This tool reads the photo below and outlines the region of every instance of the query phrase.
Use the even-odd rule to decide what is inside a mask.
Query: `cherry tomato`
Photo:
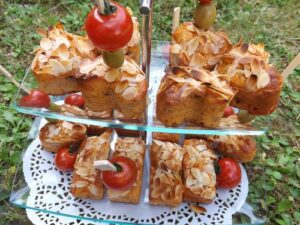
[[[55,164],[58,169],[62,171],[72,171],[74,168],[74,164],[76,160],[77,154],[77,152],[73,150],[71,146],[67,146],[69,147],[64,147],[62,148],[56,153],[55,158]]]
[[[223,116],[224,117],[228,117],[235,114],[234,109],[233,111],[233,107],[229,106],[225,109]]]
[[[31,90],[29,94],[30,95],[24,96],[22,97],[19,103],[21,106],[26,107],[43,108],[48,108],[50,105],[51,101],[49,95],[41,91],[37,90]]]
[[[130,40],[132,36],[133,32],[133,24],[132,19],[126,8],[119,4],[115,2],[109,2],[111,6],[116,8],[116,11],[110,14],[100,14],[97,7],[93,8],[88,15],[85,24],[85,28],[88,36],[91,41],[98,47],[104,50],[109,51],[114,51],[124,47]]]
[[[85,101],[82,95],[76,94],[71,94],[67,96],[64,100],[65,104],[73,105],[79,107],[79,108],[83,108],[85,104]]]
[[[110,162],[114,164],[117,168],[119,170],[115,172],[113,171],[102,171],[102,174],[103,182],[107,188],[117,190],[126,190],[130,189],[133,184],[135,183],[137,176],[137,168],[135,162],[129,158],[120,156],[118,156],[110,160]]]
[[[202,4],[210,4],[212,0],[199,0],[199,3]]]
[[[217,183],[218,187],[230,189],[235,187],[240,183],[241,179],[241,169],[239,165],[234,159],[230,158],[222,158],[218,160],[217,177]]]

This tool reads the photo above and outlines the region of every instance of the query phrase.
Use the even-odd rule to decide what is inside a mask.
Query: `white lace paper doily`
[[[145,161],[143,188],[140,204],[136,205],[121,203],[111,203],[106,197],[102,200],[98,201],[85,199],[78,199],[73,197],[70,192],[71,173],[63,173],[56,169],[54,163],[54,154],[43,150],[40,144],[40,140],[37,137],[30,145],[26,151],[23,160],[23,170],[26,181],[30,189],[30,193],[26,205],[42,211],[38,211],[27,209],[28,218],[36,225],[75,225],[100,224],[100,222],[120,224],[185,224],[201,224],[205,225],[216,224],[232,224],[232,215],[240,209],[245,202],[248,192],[248,181],[246,172],[242,166],[242,181],[236,188],[229,190],[224,190],[218,189],[217,195],[212,204],[201,205],[208,211],[202,214],[197,214],[189,209],[188,203],[182,203],[179,207],[171,209],[167,207],[151,206],[148,203],[148,173],[149,159],[147,155]]]

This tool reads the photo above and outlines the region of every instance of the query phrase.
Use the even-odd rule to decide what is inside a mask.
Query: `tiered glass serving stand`
[[[218,189],[216,199],[210,204],[202,205],[207,211],[203,213],[196,213],[189,208],[191,204],[183,203],[178,207],[174,208],[150,206],[148,202],[148,181],[149,161],[148,154],[146,154],[143,183],[143,190],[140,202],[137,206],[123,203],[111,203],[106,197],[101,201],[78,199],[74,198],[69,191],[70,182],[72,174],[59,172],[53,163],[54,153],[43,151],[38,136],[38,129],[46,123],[46,118],[69,121],[91,125],[137,131],[141,131],[141,135],[146,141],[148,150],[152,140],[152,132],[176,133],[181,135],[181,141],[187,135],[263,135],[268,127],[255,126],[247,127],[232,125],[213,128],[198,127],[185,124],[179,127],[166,127],[157,120],[155,114],[155,102],[157,90],[161,79],[164,75],[164,70],[168,62],[167,42],[154,42],[152,46],[151,65],[150,61],[151,37],[147,31],[151,30],[151,9],[152,1],[144,1],[140,11],[145,14],[143,18],[143,69],[149,78],[149,88],[148,95],[150,99],[144,119],[138,122],[126,122],[116,119],[96,119],[70,115],[50,111],[46,109],[29,108],[20,106],[18,102],[24,93],[19,89],[14,100],[13,105],[18,112],[38,116],[30,132],[30,138],[34,140],[23,153],[23,158],[18,168],[10,198],[10,202],[18,207],[25,208],[29,219],[35,224],[43,225],[62,224],[74,225],[99,224],[219,224],[263,224],[266,215],[256,215],[247,201],[249,189],[249,182],[247,173],[251,172],[251,167],[246,170],[242,164],[242,180],[240,185],[234,189],[226,190]],[[29,68],[20,86],[31,89],[37,86]],[[52,100],[58,104],[63,102],[64,96],[51,96]],[[116,139],[116,134],[114,134],[114,140]],[[113,140],[111,147],[113,149]]]

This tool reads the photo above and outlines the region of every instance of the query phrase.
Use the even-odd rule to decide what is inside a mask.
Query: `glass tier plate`
[[[18,104],[19,100],[22,96],[23,92],[21,88],[17,92],[13,105],[18,112],[42,117],[86,124],[108,127],[120,128],[130,130],[136,130],[152,132],[161,132],[169,133],[190,134],[217,135],[259,135],[264,134],[268,126],[263,127],[256,124],[253,126],[241,126],[234,124],[227,125],[226,123],[226,119],[224,119],[226,125],[220,125],[219,127],[212,128],[208,128],[185,124],[178,127],[167,127],[163,125],[156,119],[155,108],[156,95],[161,79],[164,75],[165,68],[168,63],[168,42],[154,42],[153,45],[151,67],[148,96],[150,101],[147,107],[146,119],[138,121],[137,120],[128,122],[117,119],[96,119],[64,114],[50,111],[46,109],[33,108],[23,107]],[[20,86],[30,89],[37,87],[36,82],[32,74],[30,69],[28,69]],[[51,96],[53,102],[63,103],[64,96]]]
[[[148,197],[149,159],[148,153],[146,153],[144,164],[143,189],[139,204],[135,205],[123,203],[111,203],[105,195],[103,200],[95,200],[74,198],[69,191],[72,174],[71,172],[64,173],[57,170],[54,164],[54,154],[46,151],[42,149],[39,138],[35,138],[29,146],[24,152],[23,159],[18,168],[14,181],[13,189],[11,193],[10,202],[17,207],[25,208],[29,219],[36,225],[47,225],[51,224],[60,225],[65,225],[112,224],[139,224],[143,225],[154,224],[171,224],[178,225],[187,224],[191,225],[198,224],[204,225],[219,224],[263,224],[264,219],[261,219],[262,215],[254,214],[252,207],[247,202],[249,187],[249,182],[247,173],[252,174],[251,168],[247,167],[247,172],[245,168],[241,163],[242,173],[242,181],[236,188],[227,190],[218,188],[216,197],[212,203],[208,204],[182,203],[179,207],[173,208],[149,205]],[[190,205],[196,205],[204,207],[207,212],[201,213],[196,213],[190,209]],[[151,133],[147,133],[147,143],[151,143]],[[113,144],[117,137],[114,132]],[[43,119],[41,125],[47,122]],[[111,143],[111,151],[114,147]]]

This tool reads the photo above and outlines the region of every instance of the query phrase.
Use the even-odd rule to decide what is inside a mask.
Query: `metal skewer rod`
[[[147,83],[149,84],[150,72],[151,55],[152,37],[152,28],[153,8],[153,0],[142,0],[141,3],[140,9],[140,13],[143,15],[142,20],[142,70],[143,70],[145,74],[147,79]],[[148,90],[152,88],[148,87]]]

